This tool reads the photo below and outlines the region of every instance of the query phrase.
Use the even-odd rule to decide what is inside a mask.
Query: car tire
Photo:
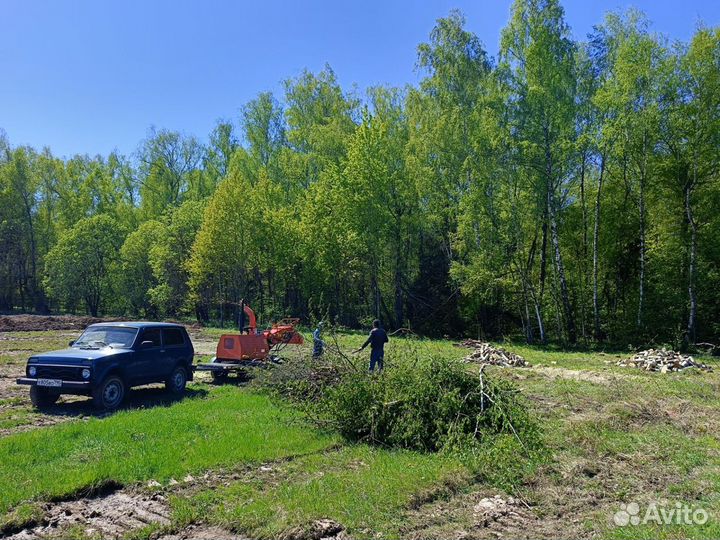
[[[174,395],[181,395],[185,393],[187,381],[187,371],[182,367],[178,366],[173,371],[165,383],[167,391]]]
[[[93,390],[92,395],[93,403],[95,407],[101,410],[113,410],[119,407],[125,396],[125,385],[122,379],[117,376],[111,375]]]
[[[60,396],[60,392],[54,392],[46,388],[35,386],[31,386],[30,391],[30,398],[34,407],[39,408],[50,406],[56,403]]]

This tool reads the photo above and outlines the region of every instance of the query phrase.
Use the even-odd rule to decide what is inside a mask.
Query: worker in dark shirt
[[[373,328],[364,344],[354,352],[359,353],[369,344],[371,348],[370,365],[370,372],[374,372],[375,367],[377,364],[378,371],[382,371],[384,366],[384,344],[389,341],[388,336],[384,329],[380,325],[380,321],[376,319],[373,322]]]
[[[324,324],[321,320],[317,327],[312,334],[313,340],[313,351],[312,358],[318,358],[323,355],[325,348],[325,343],[322,339],[321,336]]]

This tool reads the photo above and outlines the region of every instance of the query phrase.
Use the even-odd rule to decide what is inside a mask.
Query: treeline
[[[286,81],[281,98],[264,92],[244,107],[238,121],[218,123],[206,143],[172,131],[152,130],[133,156],[77,157],[66,160],[0,139],[0,310],[77,311],[155,318],[193,316],[202,321],[234,321],[241,297],[252,303],[264,321],[286,315],[330,318],[351,327],[377,316],[393,327],[409,326],[425,334],[523,335],[528,342],[559,341],[663,342],[685,344],[716,339],[720,329],[720,184],[720,29],[699,28],[689,43],[673,43],[651,31],[640,13],[608,14],[583,43],[573,41],[556,0],[517,0],[502,36],[498,58],[491,58],[457,11],[438,21],[427,42],[418,47],[419,86],[401,89],[378,87],[361,96],[341,89],[330,67]]]

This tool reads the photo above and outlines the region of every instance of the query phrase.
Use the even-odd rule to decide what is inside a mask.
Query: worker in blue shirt
[[[371,348],[370,363],[369,372],[374,372],[376,364],[379,372],[383,370],[384,366],[384,346],[389,340],[387,333],[381,326],[380,320],[376,319],[373,322],[373,327],[365,343],[358,349],[353,352],[359,353],[369,344]]]

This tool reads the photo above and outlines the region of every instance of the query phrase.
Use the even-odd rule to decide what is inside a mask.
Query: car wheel
[[[185,391],[187,380],[187,374],[185,368],[180,367],[175,368],[166,382],[166,389],[171,393],[177,395],[182,395]]]
[[[30,397],[32,404],[37,408],[46,407],[55,404],[60,396],[59,392],[54,392],[46,388],[35,386],[31,386],[30,391]]]
[[[105,410],[112,410],[117,408],[123,401],[125,394],[125,385],[120,377],[114,376],[109,376],[94,390],[92,395],[93,399],[93,403],[98,409]]]

